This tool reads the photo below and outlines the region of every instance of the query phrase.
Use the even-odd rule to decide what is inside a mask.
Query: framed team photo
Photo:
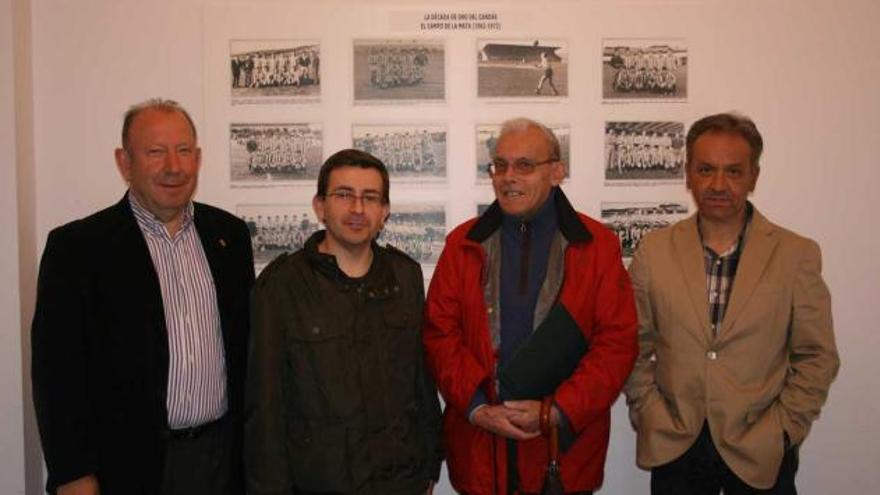
[[[301,181],[312,181],[316,179],[321,165],[323,150],[321,124],[269,123],[258,124],[230,124],[230,176],[232,185],[260,184],[267,185],[280,182]]]
[[[686,102],[688,92],[688,52],[685,39],[604,39],[602,51],[603,102],[642,101],[646,100]]]
[[[501,124],[484,124],[476,126],[476,175],[478,183],[484,183],[490,181],[490,177],[488,171],[501,128]],[[550,124],[548,126],[555,135],[560,145],[561,159],[565,168],[565,177],[570,178],[570,126],[566,124]]]
[[[442,39],[365,39],[354,41],[354,70],[353,75],[354,103],[441,102],[445,101],[445,46]]]
[[[295,205],[291,204],[267,205],[245,205],[236,206],[236,213],[247,225],[250,235],[253,250],[255,266],[258,272],[276,257],[285,252],[294,252],[302,248],[305,242],[313,233],[321,228],[315,216],[311,205]]]
[[[363,124],[352,127],[352,141],[353,147],[367,152],[377,157],[386,165],[391,180],[403,179],[416,182],[436,182],[445,180],[447,168],[447,128],[441,124],[409,124],[393,125]]]
[[[644,185],[682,183],[684,179],[685,147],[684,123],[679,122],[661,121],[651,122],[605,122],[604,154],[605,180],[606,185]]]
[[[299,40],[231,40],[229,57],[231,98],[233,104],[287,103],[312,102],[319,100],[321,79],[320,68],[320,49],[317,41]]]
[[[648,232],[668,226],[686,217],[688,213],[688,205],[684,202],[602,202],[601,207],[601,220],[605,226],[614,231],[620,240],[623,258],[627,260],[631,259],[641,239]]]
[[[477,41],[478,98],[535,98],[542,99],[568,96],[568,44],[567,40],[551,39],[486,39]]]
[[[400,204],[392,203],[389,218],[379,236],[378,241],[382,243],[387,243],[404,252],[423,265],[435,265],[444,246],[446,233],[446,213],[444,205],[428,203],[420,204]]]

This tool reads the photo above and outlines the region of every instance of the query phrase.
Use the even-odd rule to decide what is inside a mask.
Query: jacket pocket
[[[425,455],[425,435],[418,405],[421,391],[420,382],[425,374],[422,344],[417,318],[408,307],[388,307],[381,320],[382,327],[376,335],[381,335],[379,353],[382,361],[375,364],[384,388],[377,391],[381,397],[375,397],[371,400],[382,400],[385,405],[384,428],[372,438],[380,443],[374,451],[374,460],[379,468],[396,472],[392,477],[412,476],[406,472],[421,469]]]
[[[376,350],[382,362],[376,363],[377,369],[383,375],[382,380],[385,384],[388,397],[394,405],[395,410],[401,410],[412,398],[416,392],[416,380],[419,375],[418,365],[423,364],[423,352],[419,326],[414,323],[415,319],[409,312],[395,308],[388,308],[381,321],[382,328],[373,335],[380,336],[380,347]]]
[[[288,459],[290,471],[295,484],[300,490],[310,492],[348,492],[351,487],[351,478],[348,468],[347,429],[344,424],[326,424],[309,428],[301,422],[290,426],[288,433]]]
[[[415,404],[411,403],[398,413],[388,418],[385,426],[382,431],[371,435],[372,462],[377,470],[377,477],[390,479],[404,479],[418,476],[422,471],[424,466],[426,453],[426,443],[425,433],[422,429]]]
[[[313,421],[330,421],[348,417],[355,412],[355,402],[352,391],[358,390],[357,379],[354,369],[351,337],[346,332],[344,327],[339,325],[324,325],[321,320],[314,319],[288,334],[288,379],[285,385],[289,394],[289,406],[294,412],[293,416]]]
[[[775,398],[768,401],[763,401],[752,406],[747,409],[745,420],[747,425],[752,425],[759,421],[762,416],[766,414],[772,414],[771,411],[772,405],[775,400]]]
[[[650,432],[659,429],[682,429],[683,425],[677,407],[670,401],[658,390],[653,390],[637,412],[638,421],[637,428],[639,432]]]

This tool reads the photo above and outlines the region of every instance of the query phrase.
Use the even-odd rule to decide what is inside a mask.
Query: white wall
[[[0,0],[0,86],[0,143],[0,200],[0,253],[0,278],[10,285],[0,293],[0,388],[0,397],[4,398],[0,404],[0,460],[0,493],[23,494],[25,489],[23,414],[24,396],[22,392],[22,340],[19,293],[19,263],[17,189],[14,98],[13,16],[13,2],[9,0]]]
[[[665,114],[688,121],[711,112],[738,109],[752,116],[765,136],[766,148],[754,203],[773,220],[818,240],[823,248],[826,278],[831,288],[842,369],[826,407],[802,450],[799,487],[805,495],[838,491],[871,493],[880,482],[877,419],[880,415],[876,381],[880,366],[872,354],[880,347],[880,274],[878,221],[870,216],[880,207],[875,190],[880,178],[875,142],[880,132],[880,58],[875,51],[880,44],[880,4],[871,0],[688,1],[674,2],[657,0],[641,2],[587,2],[568,4],[566,8],[583,8],[581,37],[595,41],[596,53],[572,54],[571,97],[567,109],[580,126],[572,128],[573,165],[585,171],[566,188],[578,207],[596,215],[600,200],[629,199],[628,192],[602,187],[596,157],[600,155],[602,121],[608,116],[660,120]],[[49,229],[118,200],[124,188],[111,161],[123,112],[129,104],[157,94],[177,99],[190,109],[200,130],[215,129],[217,122],[205,122],[205,103],[203,7],[211,5],[207,0],[156,1],[114,0],[30,0],[32,21],[33,105],[33,165],[19,173],[34,175],[33,191],[19,189],[36,207],[32,218],[15,211],[16,179],[8,165],[0,171],[2,275],[33,271]],[[679,30],[684,18],[691,37],[692,72],[689,103],[603,107],[596,91],[598,41],[606,36],[650,37],[676,35],[656,27],[664,12],[682,12],[668,21]],[[3,292],[0,298],[3,328],[0,338],[0,454],[7,455],[6,439],[22,437],[22,406],[19,321],[30,321],[31,314],[18,314],[19,298],[30,295]],[[617,402],[603,494],[647,493],[647,474],[634,468],[634,438],[621,402]],[[3,482],[20,483],[23,455],[13,449],[0,466],[0,493],[16,493],[20,484],[7,491]],[[25,231],[35,230],[36,246],[21,254],[22,264],[16,266],[18,240],[8,227],[23,219]],[[0,40],[0,77],[8,78],[6,28],[9,0],[0,1],[4,40]],[[10,129],[10,87],[4,78],[0,91],[0,128]],[[200,197],[230,208],[236,202],[213,185]],[[3,133],[0,160],[14,164],[16,154]],[[451,140],[471,144],[471,130],[450,127]],[[203,171],[214,185],[225,172],[209,161]],[[465,219],[465,207],[450,216],[451,224]],[[210,149],[205,156],[221,157],[225,149]],[[409,0],[398,4],[433,6],[437,4]],[[687,197],[682,187],[668,190],[679,198]],[[277,5],[252,0],[253,9]],[[517,110],[528,115],[529,105],[518,105]],[[472,145],[459,156],[472,157]],[[301,0],[285,4],[312,5]]]

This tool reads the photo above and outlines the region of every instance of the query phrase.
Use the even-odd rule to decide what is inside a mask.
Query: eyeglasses
[[[366,192],[361,195],[357,195],[353,191],[345,190],[341,190],[326,194],[338,202],[351,206],[359,199],[365,207],[373,207],[382,204],[383,197],[380,193],[374,192]]]
[[[488,166],[488,172],[490,176],[500,176],[506,174],[507,170],[512,167],[515,174],[520,175],[528,175],[534,172],[538,166],[559,161],[557,157],[552,157],[546,160],[538,162],[526,159],[517,159],[512,164],[503,159],[495,158]]]

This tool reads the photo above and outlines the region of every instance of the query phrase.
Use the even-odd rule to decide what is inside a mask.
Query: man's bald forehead
[[[174,100],[157,98],[152,98],[129,108],[124,117],[121,135],[123,149],[127,149],[130,142],[130,138],[131,128],[139,116],[148,111],[155,111],[165,113],[178,113],[185,119],[192,133],[193,141],[197,142],[197,132],[193,121],[187,110]]]
[[[510,137],[515,137],[518,133],[520,139],[524,138],[535,137],[538,143],[543,143],[547,146],[546,150],[552,159],[559,159],[561,155],[559,142],[553,131],[539,122],[526,118],[516,118],[503,122],[496,145],[496,149],[503,139]]]

